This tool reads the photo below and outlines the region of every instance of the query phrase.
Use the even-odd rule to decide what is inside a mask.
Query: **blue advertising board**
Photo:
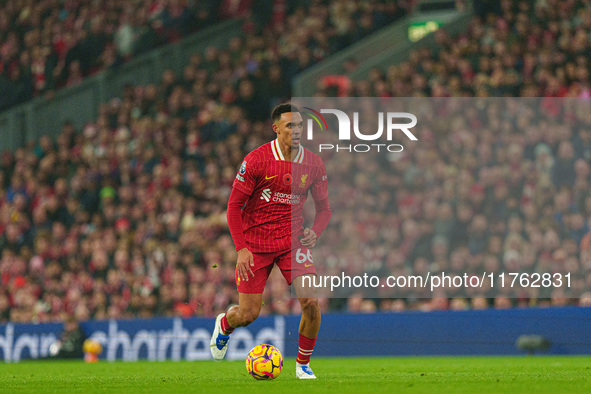
[[[322,317],[322,326],[314,356],[462,355],[504,355],[523,354],[514,345],[520,335],[541,335],[551,342],[548,354],[591,354],[591,308],[563,308],[389,313],[369,314],[327,314]],[[210,318],[156,318],[152,319],[91,321],[80,324],[87,335],[100,341],[104,347],[100,359],[133,361],[138,359],[157,360],[210,360],[209,342],[214,320]],[[243,359],[250,349],[259,343],[271,343],[278,347],[286,357],[297,356],[299,315],[261,317],[248,327],[236,329],[230,339],[227,359]],[[9,324],[0,326],[0,359],[16,362],[22,359],[46,357],[50,345],[58,339],[63,328],[62,324]]]

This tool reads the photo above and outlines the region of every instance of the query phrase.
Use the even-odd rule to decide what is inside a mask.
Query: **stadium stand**
[[[63,2],[55,1],[33,1],[21,2],[11,0],[4,2],[0,14],[0,41],[2,45],[0,56],[0,110],[19,104],[39,95],[51,94],[60,88],[79,84],[83,78],[110,67],[115,67],[134,56],[166,43],[173,42],[190,33],[208,26],[216,20],[217,10],[213,2],[194,2],[181,1],[163,2],[141,1],[127,2],[105,1],[90,2],[72,0]],[[239,15],[224,15],[229,18]]]
[[[102,105],[96,121],[79,130],[67,123],[55,142],[46,137],[14,152],[4,152],[0,160],[0,281],[0,322],[58,321],[65,310],[79,320],[161,316],[211,316],[237,299],[234,284],[234,248],[225,223],[225,208],[234,176],[244,155],[269,139],[268,108],[290,96],[290,81],[296,73],[392,20],[380,20],[386,10],[393,19],[401,13],[388,2],[361,2],[349,9],[340,2],[311,2],[310,8],[294,10],[271,29],[261,29],[272,21],[247,20],[245,27],[257,32],[246,41],[236,36],[228,50],[209,49],[203,56],[195,56],[181,76],[166,70],[159,84],[127,87],[120,97]],[[442,259],[466,259],[475,251],[492,264],[498,264],[519,254],[585,267],[591,257],[589,162],[591,151],[591,132],[583,128],[571,136],[554,129],[530,128],[525,136],[474,135],[458,131],[445,140],[435,134],[432,141],[445,146],[450,156],[431,148],[428,162],[420,155],[409,156],[395,164],[400,184],[419,189],[424,177],[418,175],[434,163],[446,170],[433,175],[432,182],[445,191],[441,199],[399,194],[396,203],[410,212],[404,220],[399,219],[398,249],[410,265],[431,258],[429,246],[437,246]],[[503,1],[495,17],[484,10],[467,33],[453,40],[442,31],[436,33],[442,49],[435,53],[419,48],[408,62],[373,72],[368,80],[353,83],[357,96],[580,95],[586,90],[586,60],[575,54],[588,49],[588,39],[580,36],[590,18],[580,2],[544,1],[529,9],[523,2]],[[508,298],[461,300],[436,299],[411,302],[401,299],[379,301],[353,296],[344,302],[324,300],[323,309],[342,309],[354,312],[477,308],[513,306]],[[299,304],[291,302],[281,278],[275,276],[266,290],[262,314],[296,312]],[[472,212],[479,202],[500,212],[497,223],[489,223]],[[524,16],[528,20],[542,12],[550,21],[523,32]],[[422,225],[435,207],[437,211],[436,225],[429,231]],[[527,172],[512,171],[514,159],[523,157]],[[551,301],[522,299],[516,305],[547,305]],[[418,238],[427,248],[425,257],[415,253]],[[452,191],[466,189],[473,198],[461,199]],[[352,237],[331,226],[326,235]],[[462,163],[472,163],[474,172],[460,171]],[[578,302],[556,297],[553,304]],[[493,231],[479,231],[492,224]]]
[[[351,84],[350,89],[341,91],[341,95],[410,97],[414,96],[447,97],[477,96],[488,97],[510,96],[515,97],[557,97],[589,95],[589,41],[588,32],[591,27],[591,11],[584,1],[539,1],[535,2],[519,1],[501,1],[485,7],[487,2],[474,2],[479,15],[474,18],[466,32],[451,38],[443,28],[434,33],[437,45],[434,49],[423,47],[412,51],[409,60],[398,64],[394,62],[388,69],[373,69],[368,79]],[[339,92],[326,86],[321,92],[335,94]]]
[[[345,47],[406,13],[409,6],[399,7],[396,2],[373,1],[347,5],[336,1],[328,2],[312,1],[299,3],[264,0],[243,0],[236,2],[143,1],[121,2],[103,0],[90,3],[72,0],[61,3],[57,1],[28,1],[23,7],[15,0],[9,0],[0,12],[0,111],[42,95],[49,97],[58,89],[77,85],[86,77],[127,62],[133,57],[165,44],[177,41],[191,33],[209,26],[216,21],[233,18],[244,18],[246,31],[265,32],[266,42],[283,34],[287,28],[295,33],[281,40],[273,39],[272,47],[280,46],[280,56],[289,53],[293,61],[293,49],[305,50],[300,62],[289,67],[284,64],[284,74],[297,73],[301,68],[321,59],[329,53]]]

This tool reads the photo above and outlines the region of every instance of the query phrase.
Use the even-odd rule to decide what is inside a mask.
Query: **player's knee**
[[[317,299],[313,298],[303,298],[305,299],[300,299],[302,310],[303,313],[311,317],[316,317],[320,312],[318,301]]]

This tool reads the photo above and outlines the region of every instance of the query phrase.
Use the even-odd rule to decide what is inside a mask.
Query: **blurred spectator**
[[[60,336],[60,339],[51,345],[49,351],[52,358],[59,359],[71,359],[82,358],[84,354],[83,351],[83,344],[87,337],[84,332],[80,327],[77,320],[72,316],[68,316],[64,321],[64,330]]]

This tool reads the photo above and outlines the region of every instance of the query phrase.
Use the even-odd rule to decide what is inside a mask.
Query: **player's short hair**
[[[273,122],[274,122],[280,119],[281,115],[284,113],[296,112],[300,112],[298,108],[290,103],[284,103],[276,106],[272,111],[271,117],[272,117]]]

